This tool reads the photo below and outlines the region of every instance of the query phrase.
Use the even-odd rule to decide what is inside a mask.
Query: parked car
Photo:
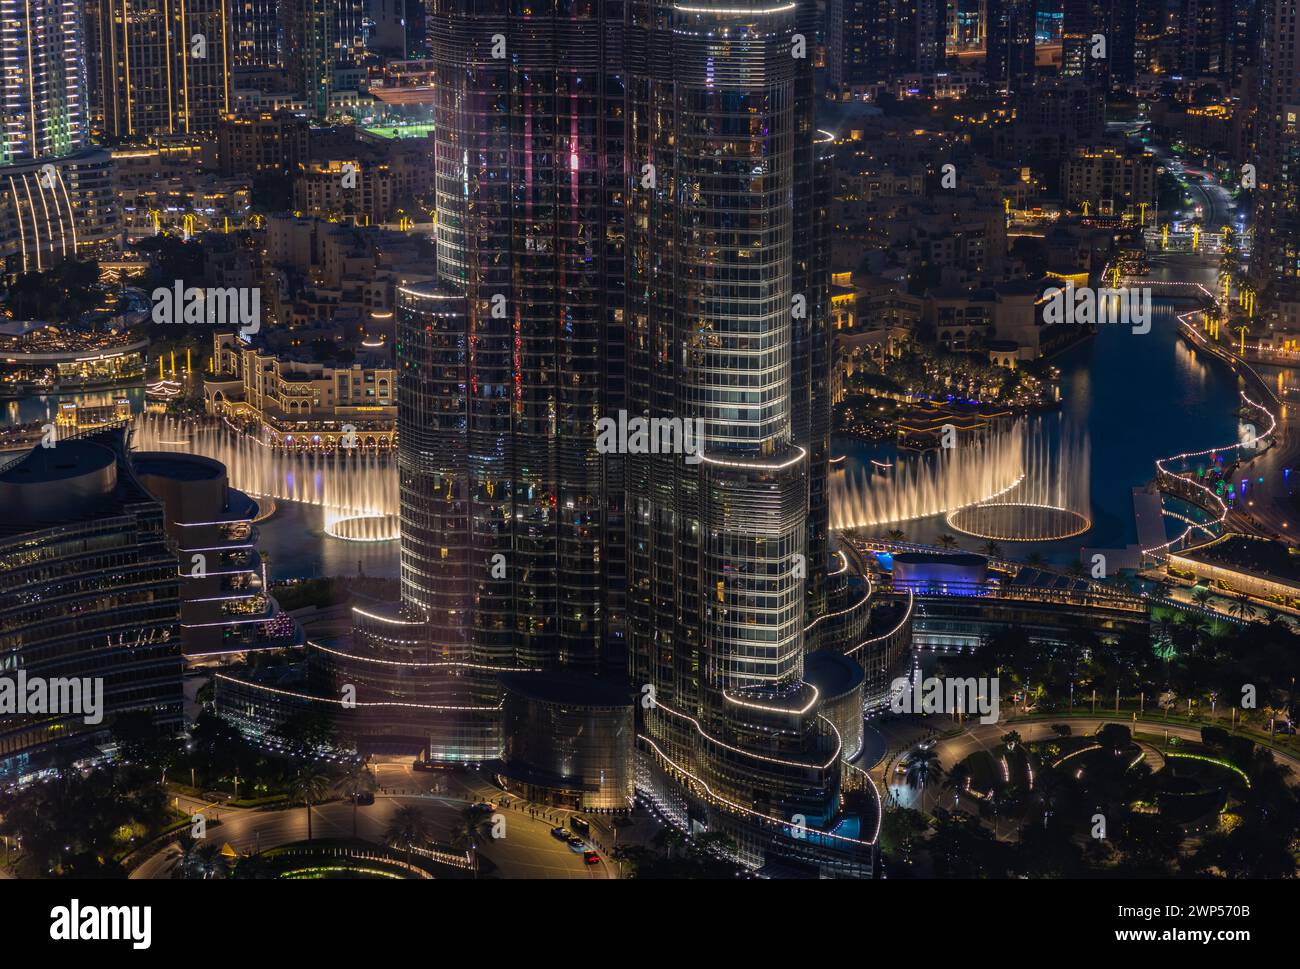
[[[586,864],[591,865],[598,864],[602,860],[598,852],[591,850],[586,850],[583,854],[583,859]]]
[[[580,853],[586,851],[586,844],[582,839],[574,837],[569,839],[567,843],[570,850],[576,853]]]
[[[563,827],[556,827],[551,829],[551,835],[558,839],[566,842],[573,836],[571,831]]]

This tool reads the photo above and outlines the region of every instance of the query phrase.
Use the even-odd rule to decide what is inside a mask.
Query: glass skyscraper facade
[[[784,837],[790,823],[822,824],[838,810],[841,743],[833,725],[819,714],[817,690],[803,681],[803,657],[816,636],[813,612],[825,608],[825,486],[830,410],[819,373],[827,354],[824,210],[829,190],[829,155],[813,128],[812,66],[804,45],[812,35],[812,4],[733,5],[638,2],[629,6],[629,195],[628,294],[629,411],[651,416],[697,420],[704,451],[694,465],[679,453],[628,457],[629,634],[633,683],[653,701],[643,705],[647,788],[687,793],[685,814],[732,831],[743,857],[762,856],[756,843]]]
[[[809,3],[756,6],[558,3],[529,8],[439,0],[429,13],[436,96],[437,279],[399,288],[396,311],[401,539],[400,602],[390,608],[356,608],[351,644],[310,648],[314,694],[334,704],[345,684],[356,685],[355,734],[363,747],[416,746],[434,762],[502,762],[501,775],[562,802],[625,810],[632,763],[656,797],[686,798],[703,824],[735,834],[744,860],[761,863],[764,843],[799,841],[790,826],[826,824],[839,813],[842,738],[804,674],[804,655],[862,632],[861,603],[847,601],[842,555],[830,573],[828,478],[831,424],[828,247],[832,137],[814,129],[815,6]],[[599,422],[621,414],[698,428],[699,451],[650,453],[599,444]],[[865,843],[826,834],[814,847],[857,871]],[[553,734],[595,717],[590,745]],[[640,698],[636,730],[619,726],[633,709],[609,691]]]
[[[438,2],[430,12],[430,37],[436,73],[438,282],[402,289],[398,298],[399,460],[402,523],[401,606],[393,615],[358,621],[354,646],[359,656],[378,649],[421,658],[419,700],[429,701],[427,753],[438,761],[482,761],[500,753],[501,674],[547,671],[623,672],[619,530],[622,491],[609,486],[610,465],[596,449],[596,423],[621,393],[622,255],[622,164],[621,7],[607,3],[555,3],[524,11],[514,5]],[[392,696],[409,693],[413,680],[386,690]]]
[[[466,646],[487,664],[598,669],[612,620],[604,598],[606,533],[610,526],[603,465],[596,448],[596,422],[610,406],[607,348],[621,317],[622,94],[618,66],[621,11],[617,4],[595,2],[543,3],[525,10],[511,3],[435,2],[429,22],[436,71],[438,275],[446,287],[465,296],[465,385],[447,389],[464,402],[463,442],[459,453],[446,455],[432,513],[444,518],[463,563],[465,606],[434,618],[435,637]]]

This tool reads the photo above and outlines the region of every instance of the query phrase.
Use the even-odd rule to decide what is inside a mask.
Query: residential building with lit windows
[[[305,99],[309,109],[315,117],[323,119],[330,114],[333,96],[340,87],[338,70],[354,65],[365,53],[365,5],[363,0],[286,0],[280,5],[282,57],[296,93]]]
[[[1017,93],[1032,88],[1036,71],[1036,17],[1038,0],[986,0],[985,71],[988,82],[994,89]]]
[[[290,175],[309,157],[309,123],[303,115],[290,110],[273,111],[250,111],[223,116],[217,128],[217,152],[220,169],[223,175],[240,174],[254,176],[267,174]]]
[[[0,102],[3,106],[3,129],[0,133],[0,166],[75,154],[88,146],[89,126],[84,58],[84,22],[76,0],[3,0],[0,4],[0,49],[6,52],[4,71],[0,73]]]
[[[1138,219],[1142,205],[1153,211],[1157,200],[1157,158],[1148,151],[1103,146],[1095,147],[1079,147],[1063,161],[1062,188],[1067,204],[1077,208],[1087,202],[1094,214],[1128,215]]]
[[[4,0],[0,5],[0,50],[11,52],[0,75],[0,256],[8,272],[40,271],[68,258],[101,256],[111,248],[116,225],[110,156],[90,146],[85,24],[80,5],[72,0]]]
[[[227,0],[231,20],[230,31],[230,55],[232,66],[252,68],[278,68],[283,66],[284,52],[283,30],[280,18],[280,0]]]
[[[114,162],[109,152],[92,148],[66,157],[32,161],[0,167],[0,255],[8,272],[34,272],[48,269],[68,258],[98,258],[117,251],[120,226],[114,178]]]
[[[826,17],[828,81],[838,93],[857,93],[892,77],[913,72],[928,73],[944,68],[947,37],[947,4],[941,0],[829,0]]]
[[[231,85],[230,81],[231,19],[228,0],[91,0],[99,6],[93,18],[97,25],[95,62],[100,70],[93,89],[106,134],[118,140],[143,142],[175,138],[193,138],[212,135],[223,112],[230,111]]]
[[[1250,268],[1252,276],[1261,282],[1273,277],[1300,279],[1300,47],[1297,43],[1297,28],[1300,24],[1300,10],[1293,0],[1261,0],[1264,6],[1263,37],[1260,59],[1253,157],[1257,166],[1256,219],[1254,242]]]
[[[163,505],[146,491],[131,468],[121,428],[37,447],[0,467],[0,505],[6,512],[0,527],[0,677],[88,678],[102,687],[102,721],[93,724],[75,713],[19,713],[0,718],[0,782],[16,781],[52,766],[61,752],[73,757],[96,756],[107,743],[114,716],[129,711],[150,711],[158,731],[176,732],[181,727],[183,710],[179,582],[176,556],[168,543]]]

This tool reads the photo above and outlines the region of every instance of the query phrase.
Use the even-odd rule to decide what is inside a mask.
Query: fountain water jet
[[[174,451],[203,455],[226,465],[231,485],[254,496],[311,504],[324,508],[326,533],[342,539],[357,541],[384,541],[398,538],[398,484],[395,455],[362,447],[327,451],[274,448],[219,421],[194,422],[148,413],[136,416],[132,445],[144,450]]]
[[[1054,444],[1041,434],[1026,436],[1023,465],[1024,475],[1015,486],[997,498],[954,510],[946,515],[947,525],[970,536],[995,541],[1018,542],[1056,541],[1076,536],[1090,530],[1090,450],[1086,437],[1064,436]]]
[[[940,450],[912,461],[896,461],[889,476],[872,476],[866,473],[836,472],[832,485],[832,527],[838,529],[867,528],[937,516],[1006,494],[1023,479],[1025,471],[1025,428],[1021,421],[1009,427],[991,431],[977,439],[960,442],[958,447]]]

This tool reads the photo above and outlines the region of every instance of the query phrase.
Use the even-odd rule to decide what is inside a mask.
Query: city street
[[[605,859],[598,865],[586,865],[581,856],[550,834],[550,828],[567,821],[568,815],[558,812],[533,818],[527,812],[527,803],[511,798],[509,805],[502,804],[500,791],[483,782],[481,798],[476,784],[467,785],[474,799],[430,793],[431,780],[452,775],[418,773],[394,763],[381,763],[376,774],[384,788],[377,793],[374,805],[357,807],[357,836],[379,843],[397,808],[413,804],[427,810],[434,828],[433,840],[446,844],[466,805],[495,794],[492,803],[498,804],[506,819],[506,837],[486,843],[480,854],[497,866],[493,876],[505,878],[614,878],[612,863]],[[208,837],[220,844],[228,844],[243,854],[307,839],[306,811],[302,806],[274,810],[225,807],[183,796],[175,799],[186,811],[202,811],[209,819]],[[337,801],[312,808],[312,831],[314,838],[351,838],[353,804]],[[131,879],[168,878],[179,849],[173,844],[153,855],[134,870]],[[452,777],[452,786],[460,790],[459,777]]]

